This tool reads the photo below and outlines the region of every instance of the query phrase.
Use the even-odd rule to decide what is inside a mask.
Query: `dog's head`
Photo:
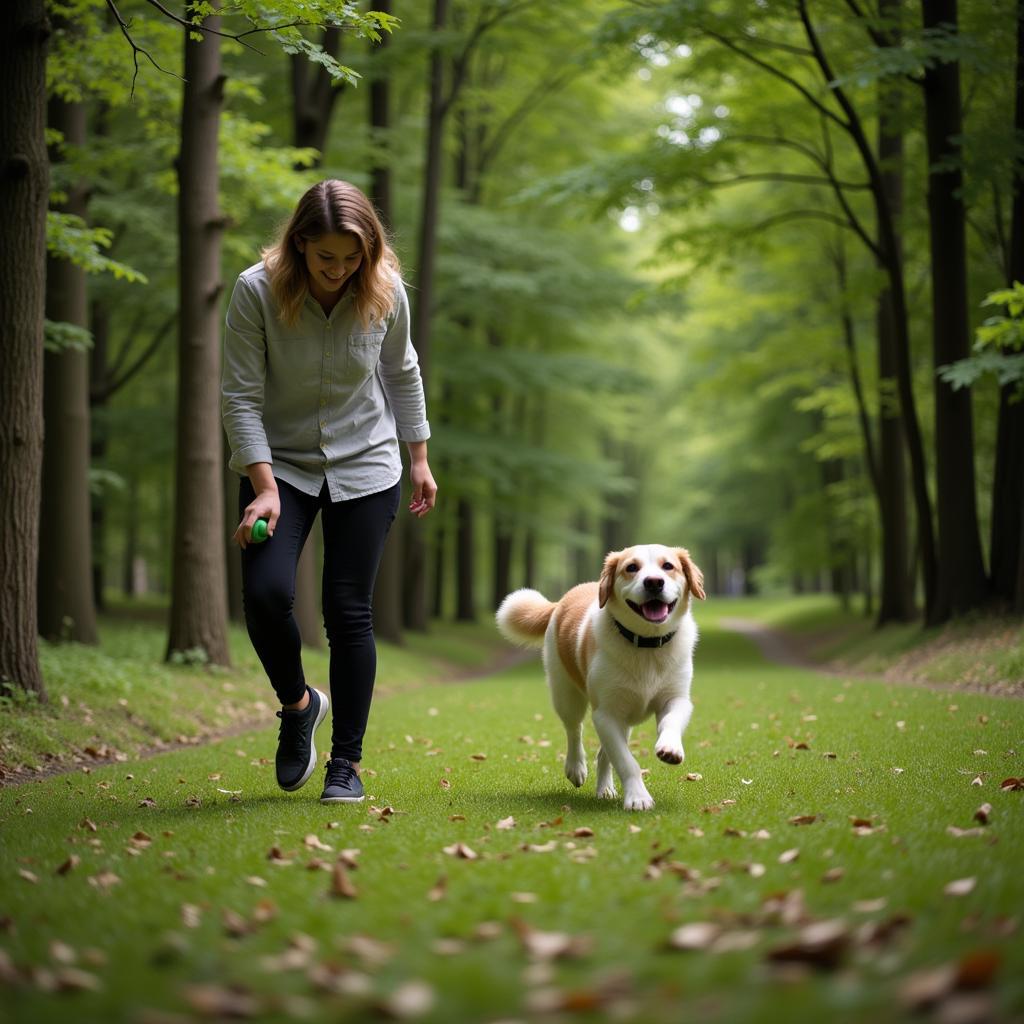
[[[675,623],[688,610],[690,595],[702,600],[706,597],[703,587],[703,575],[686,550],[658,545],[638,545],[607,554],[599,584],[599,604],[602,609],[611,602],[618,620],[634,629],[640,622],[646,627],[642,631],[648,634]]]

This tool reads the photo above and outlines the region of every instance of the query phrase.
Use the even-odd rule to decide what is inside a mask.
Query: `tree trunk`
[[[90,358],[90,417],[92,424],[90,443],[90,461],[93,466],[104,467],[107,453],[107,428],[105,423],[96,421],[95,411],[106,406],[106,396],[100,396],[100,385],[105,381],[107,354],[109,350],[110,320],[110,309],[103,303],[95,299],[90,306],[90,326],[93,342]],[[100,494],[91,496],[91,514],[93,558],[93,598],[96,609],[102,612],[106,606],[104,597],[107,548],[106,511],[107,493],[105,488]]]
[[[992,592],[997,600],[1009,607],[1024,607],[1024,593],[1021,588],[1024,577],[1024,444],[1024,401],[1012,401],[1019,386],[1011,383],[1001,387],[991,511],[991,542],[990,559]],[[1024,182],[1020,162],[1016,159],[1013,166],[1010,245],[1008,257],[1008,285],[1024,281]],[[1018,0],[1017,11],[1015,96],[1014,127],[1017,140],[1024,137],[1024,0]]]
[[[390,160],[388,153],[390,124],[390,75],[383,53],[389,38],[389,33],[383,33],[380,42],[374,45],[370,76],[369,98],[371,131],[376,163],[371,169],[370,197],[385,228],[390,233],[393,229],[392,182]],[[379,568],[373,598],[374,630],[379,638],[395,644],[402,644],[402,589],[404,581],[402,558],[404,535],[407,517],[400,513],[407,503],[403,499],[386,541]],[[374,9],[382,13],[391,13],[390,0],[375,0]],[[403,451],[403,497],[407,492],[406,484],[407,455]]]
[[[969,356],[966,241],[961,142],[962,118],[958,61],[928,64],[924,77],[924,88],[928,161],[928,206],[930,233],[934,367],[938,368]],[[933,625],[984,605],[988,595],[976,505],[971,389],[955,389],[936,374],[934,378],[935,416],[935,445],[938,524],[938,551],[935,605],[929,610],[928,621]],[[922,0],[923,26],[928,31],[944,26],[953,31],[957,30],[957,0]]]
[[[911,621],[915,615],[912,578],[910,574],[909,536],[904,448],[905,442],[896,383],[898,372],[896,350],[898,343],[891,287],[885,287],[878,296],[876,315],[879,391],[878,499],[880,512],[881,552],[881,578],[877,624]],[[902,275],[903,259],[901,226],[903,202],[903,134],[900,86],[882,79],[879,89],[878,159],[882,189],[887,200],[888,215],[891,221],[894,250],[891,257]],[[881,18],[896,21],[903,0],[881,0],[879,11]],[[884,248],[882,226],[878,224],[879,247]],[[900,38],[898,29],[892,32],[895,42]]]
[[[43,427],[43,341],[45,296],[46,226],[49,184],[49,170],[45,142],[46,90],[46,57],[50,27],[43,0],[0,4],[0,94],[3,98],[0,126],[0,223],[4,224],[0,258],[0,432],[0,580],[0,693],[18,687],[47,699],[38,659],[37,622],[37,582]]]
[[[344,86],[335,85],[329,73],[322,66],[312,64],[303,53],[290,56],[293,109],[293,138],[296,147],[317,149],[319,155],[313,166],[319,167],[322,163],[333,110]],[[340,51],[341,30],[336,26],[330,26],[324,29],[321,44],[324,51],[337,59]]]
[[[467,496],[462,496],[457,501],[456,561],[457,565],[456,586],[456,620],[462,622],[473,622],[476,618],[474,576],[475,558],[475,538],[473,502]]]
[[[413,342],[417,350],[425,392],[429,383],[431,337],[430,332],[434,288],[435,260],[442,174],[442,136],[446,109],[443,91],[444,58],[438,44],[447,22],[448,0],[434,0],[433,30],[435,34],[435,44],[431,50],[429,78],[429,99],[424,178],[416,271],[417,287],[413,309]],[[427,625],[426,603],[425,546],[422,523],[414,521],[406,525],[406,585],[404,607],[405,623],[408,628],[423,631]]]
[[[185,60],[181,150],[178,160],[179,191],[178,210],[179,230],[180,320],[174,549],[168,658],[178,651],[202,650],[209,662],[228,665],[226,582],[219,381],[221,320],[219,300],[222,290],[220,254],[223,219],[218,208],[218,130],[224,90],[219,37],[209,32],[199,42],[190,38],[191,30],[185,29]],[[218,28],[220,19],[209,18],[206,25]]]
[[[41,500],[38,592],[38,628],[41,635],[52,641],[67,640],[90,644],[97,643],[96,612],[93,600],[91,517],[89,481],[90,458],[89,353],[70,348],[44,354],[44,442]],[[48,320],[85,328],[89,320],[85,271],[66,259],[48,257],[46,281],[46,313]],[[49,104],[50,127],[61,132],[67,144],[84,146],[86,135],[86,112],[84,103],[70,104],[54,97]],[[85,218],[87,210],[87,187],[80,181],[70,187],[63,211]],[[52,159],[60,159],[56,147]]]

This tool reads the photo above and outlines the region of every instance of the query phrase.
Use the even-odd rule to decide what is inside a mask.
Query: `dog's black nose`
[[[651,593],[661,593],[664,587],[664,579],[659,577],[648,577],[644,579],[644,586],[645,590]]]

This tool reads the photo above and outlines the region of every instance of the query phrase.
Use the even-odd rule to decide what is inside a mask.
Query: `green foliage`
[[[93,345],[92,335],[89,330],[78,325],[64,322],[55,322],[47,319],[44,323],[44,347],[46,351],[56,353],[68,350],[85,352],[90,350]]]
[[[112,231],[104,227],[91,227],[79,216],[51,210],[47,214],[47,248],[51,255],[71,261],[88,273],[109,273],[119,280],[144,283],[148,280],[144,274],[121,262],[108,257],[100,250],[111,247]]]
[[[1000,387],[1010,384],[1017,384],[1016,393],[1024,397],[1024,304],[1024,284],[1015,281],[1012,288],[993,291],[987,295],[982,306],[1005,306],[1008,314],[988,317],[977,330],[974,355],[938,369],[938,375],[957,389],[973,385],[984,376],[995,376]]]

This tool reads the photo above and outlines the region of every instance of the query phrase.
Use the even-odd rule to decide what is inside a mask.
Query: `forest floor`
[[[877,678],[775,663],[721,620],[756,619],[817,651],[832,614],[809,599],[797,604],[711,602],[697,610],[701,628],[686,763],[676,769],[653,758],[653,725],[638,727],[632,741],[657,807],[641,815],[572,787],[562,774],[564,741],[535,656],[494,671],[501,650],[490,627],[443,627],[400,651],[382,647],[380,685],[366,741],[366,804],[326,808],[318,803],[319,777],[297,794],[273,786],[274,719],[240,635],[234,670],[160,665],[162,632],[156,624],[108,622],[102,651],[45,650],[51,706],[9,706],[0,718],[4,748],[24,770],[41,761],[38,744],[73,735],[80,761],[57,759],[64,771],[0,789],[0,1021],[169,1024],[212,1019],[459,1022],[662,1021],[1014,1021],[1024,1019],[1023,875],[1024,703],[997,693],[951,693]],[[103,747],[108,723],[122,729],[113,761]],[[323,672],[324,654],[306,657],[311,680]],[[861,641],[849,633],[829,642],[849,652]],[[78,723],[63,734],[51,721],[64,714]],[[154,740],[175,744],[182,745],[148,758]]]

